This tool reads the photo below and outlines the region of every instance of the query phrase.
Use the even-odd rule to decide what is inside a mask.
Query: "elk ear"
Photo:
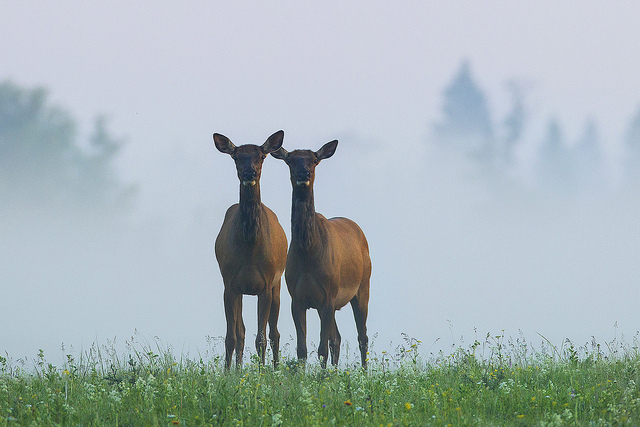
[[[324,145],[315,153],[318,161],[331,157],[335,152],[338,144],[338,140],[334,140],[330,142],[329,142]]]
[[[281,148],[283,141],[284,135],[284,131],[279,130],[268,138],[266,142],[261,146],[263,153],[268,154],[273,152]]]
[[[280,147],[280,148],[276,150],[271,152],[270,154],[274,157],[278,159],[284,160],[286,161],[289,155],[289,152],[285,149],[282,147]]]
[[[217,149],[221,152],[226,154],[233,155],[236,148],[234,144],[225,136],[217,133],[213,134],[214,143]]]

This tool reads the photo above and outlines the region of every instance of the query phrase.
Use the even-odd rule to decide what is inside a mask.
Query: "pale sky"
[[[401,190],[413,171],[423,168],[422,155],[407,154],[428,137],[430,125],[439,119],[443,91],[465,59],[470,62],[474,78],[487,96],[496,121],[502,120],[510,104],[505,82],[515,79],[528,85],[527,102],[532,121],[528,141],[535,145],[549,117],[558,117],[570,142],[579,137],[588,118],[595,118],[606,150],[615,153],[627,123],[640,105],[638,30],[640,3],[629,1],[446,2],[416,1],[359,3],[339,1],[305,3],[292,1],[264,2],[85,2],[3,1],[0,17],[0,80],[9,79],[24,87],[45,86],[53,100],[78,120],[83,134],[88,133],[95,115],[107,114],[112,132],[128,141],[118,165],[124,177],[140,187],[137,221],[189,226],[196,217],[207,224],[198,239],[212,244],[226,208],[237,200],[237,184],[231,160],[213,149],[211,133],[223,133],[237,144],[260,144],[277,129],[285,129],[285,148],[319,148],[325,141],[340,138],[337,155],[318,168],[316,207],[328,216],[346,215],[360,223],[369,237],[374,263],[370,332],[398,342],[400,332],[407,332],[426,342],[450,338],[448,320],[457,327],[455,335],[522,330],[534,341],[538,331],[560,341],[564,337],[612,339],[615,322],[630,335],[640,327],[633,312],[640,302],[631,284],[638,285],[638,276],[617,264],[639,248],[638,229],[600,227],[612,223],[605,207],[596,203],[594,216],[579,217],[584,228],[562,229],[579,242],[574,246],[559,238],[548,216],[534,219],[543,232],[529,234],[513,224],[506,228],[524,235],[505,239],[501,223],[459,213],[474,206],[475,191],[467,186],[459,193],[442,189],[448,181],[429,171],[423,181],[425,198],[416,204]],[[214,336],[224,335],[220,278],[212,251],[199,279],[211,283],[209,306],[190,307],[184,296],[179,307],[200,320],[202,329],[174,339],[199,345],[205,333]],[[139,324],[127,316],[113,329],[100,319],[66,339],[63,331],[51,339],[86,342],[136,328],[171,341],[189,327],[188,321],[165,329],[162,322]],[[276,210],[288,234],[290,193],[286,167],[269,158],[263,172],[263,201]],[[41,346],[27,328],[10,336],[8,348],[28,352]],[[421,207],[431,210],[430,223],[415,232],[410,228]],[[602,249],[631,234],[633,252]],[[602,296],[604,284],[593,277],[613,270],[607,282],[614,294]],[[282,329],[291,332],[289,308],[283,296]],[[488,251],[478,258],[465,239],[481,247],[488,239]],[[349,309],[340,332],[348,338],[353,326]],[[524,301],[552,308],[522,310],[515,305]],[[256,325],[247,320],[247,345],[251,348]],[[385,322],[396,313],[408,313],[409,321]],[[594,252],[602,251],[600,270],[589,261]],[[588,293],[575,287],[585,277],[592,281]],[[499,295],[503,311],[491,307],[492,295]],[[582,306],[557,301],[577,295]],[[385,296],[394,296],[397,300],[385,313]],[[561,259],[580,259],[565,271]],[[585,230],[595,230],[596,236],[581,242]],[[593,275],[582,272],[586,264],[597,270]],[[403,283],[400,290],[390,289],[394,280]],[[19,335],[25,339],[20,345],[10,341]],[[394,224],[406,234],[393,234]],[[585,315],[593,321],[580,324]]]

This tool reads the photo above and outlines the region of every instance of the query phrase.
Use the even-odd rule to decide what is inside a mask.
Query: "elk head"
[[[318,151],[306,150],[296,150],[289,152],[282,147],[275,151],[271,152],[272,156],[279,159],[284,160],[290,169],[291,182],[293,186],[312,187],[314,182],[316,165],[322,160],[330,157],[334,154],[337,147],[338,141],[334,140],[323,145]]]
[[[247,186],[254,186],[259,182],[263,162],[267,155],[279,149],[283,142],[284,132],[280,130],[269,137],[264,144],[260,146],[249,144],[236,147],[226,136],[216,133],[213,134],[214,143],[216,147],[220,152],[231,155],[235,162],[238,177],[242,185]]]

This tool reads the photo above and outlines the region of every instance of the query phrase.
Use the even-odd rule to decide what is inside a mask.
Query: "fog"
[[[566,338],[580,346],[594,338],[601,343],[637,337],[640,275],[640,196],[627,171],[636,167],[625,147],[625,136],[640,100],[635,73],[640,65],[637,49],[622,49],[636,31],[632,21],[636,6],[609,8],[599,6],[526,9],[494,3],[485,10],[455,6],[389,8],[380,4],[366,10],[335,5],[306,9],[283,4],[271,9],[199,5],[188,11],[131,9],[126,16],[94,5],[85,11],[44,10],[14,5],[0,22],[0,38],[24,36],[13,45],[0,45],[0,81],[6,78],[25,86],[46,85],[54,100],[78,119],[80,141],[87,134],[91,117],[106,111],[115,134],[126,141],[114,164],[119,179],[137,188],[131,208],[111,221],[77,209],[46,209],[34,195],[24,194],[25,203],[3,203],[0,227],[0,354],[29,361],[42,349],[53,359],[115,340],[120,349],[134,335],[195,357],[213,346],[220,352],[219,338],[225,333],[222,281],[212,247],[227,208],[238,200],[239,186],[232,159],[214,149],[211,133],[223,133],[236,144],[260,144],[277,129],[285,130],[284,148],[318,148],[328,140],[339,139],[337,153],[317,166],[315,188],[315,208],[326,217],[345,216],[357,221],[368,238],[373,266],[368,328],[374,351],[393,351],[406,334],[421,341],[424,355],[500,334],[561,346]],[[505,118],[517,110],[505,83],[514,80],[523,93],[522,127],[509,157],[477,158],[468,135],[445,135],[447,95],[466,63],[485,100],[491,131],[481,139],[506,152]],[[291,187],[286,164],[271,157],[265,160],[261,182],[262,202],[275,211],[290,240]],[[575,161],[587,121],[595,123],[599,161],[583,172],[578,165],[559,164],[544,172],[544,145],[554,139],[553,122],[559,123],[559,145]],[[284,278],[279,326],[283,345],[293,345],[295,333]],[[336,315],[344,351],[358,348],[350,306]],[[252,351],[256,327],[256,297],[244,296],[245,345]],[[312,351],[319,340],[319,319],[309,312],[308,342]],[[27,27],[48,29],[26,35],[5,17],[26,18]],[[620,43],[623,53],[610,53],[610,43]],[[599,35],[587,31],[595,21]],[[576,13],[570,24],[561,18]],[[35,52],[25,59],[20,49]],[[98,24],[91,12],[104,16]],[[120,24],[118,35],[108,26]]]
[[[566,337],[581,345],[595,337],[599,342],[636,335],[637,321],[640,233],[640,199],[622,193],[564,199],[512,183],[500,189],[490,188],[473,176],[465,176],[463,158],[450,163],[425,144],[405,145],[404,149],[393,148],[383,141],[360,141],[344,137],[335,156],[322,162],[317,168],[316,208],[326,216],[347,216],[357,220],[368,236],[373,264],[369,323],[374,349],[391,351],[402,342],[402,332],[422,341],[425,352],[435,352],[492,334],[522,335],[534,344],[543,341],[539,334],[559,346]],[[221,337],[225,330],[222,296],[222,282],[213,253],[213,243],[227,206],[236,201],[239,187],[232,160],[211,148],[211,182],[217,183],[211,204],[186,217],[166,213],[164,217],[121,224],[100,225],[74,215],[60,218],[19,218],[2,230],[3,348],[12,357],[33,357],[41,347],[49,354],[58,355],[64,342],[65,351],[86,349],[94,342],[103,344],[114,339],[121,344],[137,333],[152,341],[155,336],[179,353],[195,355],[209,349],[208,337]],[[290,187],[286,165],[270,157],[265,162],[261,184],[263,200],[277,213],[290,238]],[[346,346],[356,350],[355,327],[349,306],[338,313],[338,324]],[[283,286],[280,328],[284,342],[293,343],[294,329],[289,310],[290,298]],[[256,328],[256,298],[246,296],[243,311],[250,348]],[[310,349],[319,341],[319,322],[315,314],[308,316]]]

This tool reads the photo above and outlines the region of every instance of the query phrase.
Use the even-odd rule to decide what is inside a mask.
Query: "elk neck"
[[[261,202],[259,181],[252,186],[247,186],[240,183],[240,198],[239,205],[240,217],[242,228],[242,234],[244,241],[250,243],[255,242],[260,230]]]
[[[291,216],[292,228],[292,245],[305,252],[309,252],[316,241],[317,237],[317,228],[314,201],[313,186],[304,186],[294,185],[293,188],[292,212]]]

